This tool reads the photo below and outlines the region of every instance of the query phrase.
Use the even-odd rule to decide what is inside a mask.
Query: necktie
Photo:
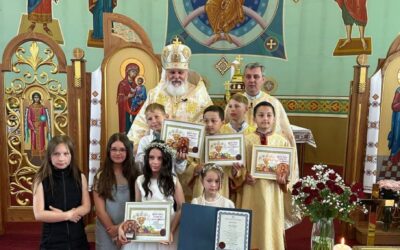
[[[260,132],[256,131],[256,132],[259,136],[260,137],[261,145],[267,145],[268,143],[267,134],[264,134]]]

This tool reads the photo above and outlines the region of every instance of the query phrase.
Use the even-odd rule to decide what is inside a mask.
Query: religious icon
[[[88,45],[91,46],[98,47],[102,47],[103,33],[103,14],[106,13],[112,13],[117,4],[117,0],[89,0],[89,9],[90,11],[93,15],[93,30],[89,31]],[[96,40],[98,40],[101,42],[96,42]]]
[[[133,121],[141,109],[147,97],[147,93],[145,85],[144,87],[145,80],[144,76],[138,75],[135,80],[137,85],[135,89],[133,90],[131,95],[133,95],[132,97],[130,110],[128,111],[130,115],[130,119]]]
[[[139,62],[131,62],[126,65],[124,71],[124,78],[119,82],[117,92],[117,97],[119,128],[119,132],[124,133],[128,132],[136,116],[139,112],[145,101],[147,97],[146,89],[144,85],[145,79],[141,73],[143,74],[143,65],[139,66]]]
[[[181,136],[179,133],[179,131],[175,131],[177,132],[173,133],[171,138],[167,139],[166,144],[171,147],[174,148],[177,152],[188,153],[189,149],[189,138],[187,137]]]
[[[25,110],[25,141],[28,142],[30,141],[31,151],[31,156],[36,156],[43,157],[45,153],[46,141],[51,139],[51,124],[49,112],[47,108],[42,104],[42,97],[41,93],[37,92],[33,92],[32,97],[32,102]]]
[[[42,23],[43,27],[43,29],[48,35],[52,36],[53,34],[51,30],[49,28],[47,24],[52,22],[52,0],[29,0],[28,3],[28,20],[31,21],[31,25],[30,25],[28,30],[31,31],[35,30],[36,23]],[[59,0],[53,0],[56,4]]]
[[[366,0],[335,0],[338,4],[341,10],[342,16],[346,31],[346,38],[339,40],[333,55],[350,55],[367,54],[371,54],[371,38],[365,38],[365,28],[367,24],[367,15]],[[352,39],[352,28],[355,23],[359,28],[360,38]],[[342,53],[340,52],[342,49]]]
[[[212,40],[215,42],[224,38],[226,40],[230,43],[234,42],[233,41],[229,33],[235,26],[241,23],[245,20],[245,17],[243,9],[244,0],[208,0],[205,6],[205,10],[211,27],[215,35]],[[224,37],[221,36],[223,33]]]
[[[390,166],[398,166],[400,162],[400,87],[398,87],[395,92],[392,104],[392,117],[391,130],[388,135],[388,146],[390,150],[390,157],[389,155]]]
[[[27,32],[35,32],[47,35],[58,43],[63,45],[63,40],[58,20],[53,19],[52,12],[52,6],[53,2],[58,4],[59,0],[27,0],[27,10],[28,14],[22,16],[19,29],[19,34]]]
[[[128,240],[133,240],[136,238],[136,234],[138,231],[140,227],[138,224],[139,223],[135,220],[128,220],[124,222],[122,226],[124,233],[125,231],[125,235],[127,239]]]

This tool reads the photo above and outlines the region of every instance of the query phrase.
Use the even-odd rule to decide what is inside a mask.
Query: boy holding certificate
[[[205,125],[206,135],[214,135],[221,134],[221,130],[223,126],[224,118],[224,110],[219,106],[215,105],[211,105],[204,110],[203,117],[203,121]],[[204,168],[204,164],[197,162],[193,162],[192,166],[194,166],[193,176],[190,182],[193,186],[193,198],[203,195],[204,191],[203,184],[202,186],[200,175]],[[224,166],[223,169],[225,180],[221,184],[220,193],[223,197],[230,198],[229,182],[232,176],[231,173],[231,166]],[[228,131],[224,133],[229,133]],[[234,165],[239,165],[235,163]]]
[[[152,103],[147,106],[145,110],[145,114],[146,122],[151,132],[147,135],[142,137],[139,142],[137,152],[135,159],[139,169],[142,171],[144,163],[145,148],[154,140],[159,140],[163,122],[167,117],[164,106],[160,104],[156,103]],[[179,152],[176,156],[176,160],[174,159],[172,171],[174,173],[182,173],[185,171],[187,163],[186,158],[186,153]]]
[[[219,106],[215,105],[211,105],[206,108],[203,113],[203,122],[205,125],[205,129],[206,135],[215,135],[220,133],[220,130],[223,125],[224,119],[224,110]],[[202,195],[204,190],[200,179],[200,175],[204,166],[204,165],[197,160],[193,160],[188,168],[193,170],[192,172],[191,179],[188,185],[193,187],[193,191],[192,198],[198,197]],[[227,194],[229,194],[228,183],[226,180],[225,183],[222,183],[221,194],[226,197]]]
[[[287,199],[286,186],[289,173],[285,172],[277,173],[276,180],[260,179],[256,179],[250,175],[251,167],[252,148],[253,144],[283,147],[290,147],[289,143],[286,138],[281,135],[274,132],[275,124],[275,111],[272,104],[264,101],[256,105],[253,112],[254,121],[257,126],[257,130],[246,137],[246,152],[247,160],[245,172],[247,173],[243,177],[244,183],[241,204],[241,209],[249,209],[253,211],[252,235],[251,247],[259,249],[285,249],[284,236],[285,224],[291,223],[291,220],[296,220],[295,216],[292,218],[285,217],[285,206],[292,206],[291,199]]]

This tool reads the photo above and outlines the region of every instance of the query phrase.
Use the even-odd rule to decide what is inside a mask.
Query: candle
[[[336,244],[333,248],[333,250],[350,250],[353,249],[349,246],[345,244],[344,236],[343,238],[342,236],[341,242],[340,244]]]

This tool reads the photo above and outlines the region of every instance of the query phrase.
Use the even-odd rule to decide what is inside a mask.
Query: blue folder
[[[216,229],[217,218],[217,214],[219,210],[233,211],[246,212],[250,214],[249,237],[249,242],[251,238],[251,210],[234,209],[213,207],[197,205],[185,203],[182,208],[182,212],[179,229],[179,235],[178,250],[211,250],[215,249]],[[250,250],[250,243],[248,249],[242,249],[245,250]]]

